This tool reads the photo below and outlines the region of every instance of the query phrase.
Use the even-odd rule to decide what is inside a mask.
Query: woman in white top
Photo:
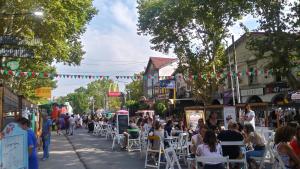
[[[208,130],[205,134],[204,138],[203,140],[204,144],[199,145],[197,149],[197,155],[200,156],[210,157],[215,158],[222,157],[222,149],[220,144],[218,143],[216,135],[214,131],[210,130]],[[224,165],[221,163],[209,163],[211,164],[206,164],[204,165],[204,169],[224,169]]]
[[[247,124],[247,123],[252,125],[255,131],[255,113],[252,109],[251,111],[251,108],[249,104],[246,104],[245,109],[244,123]]]

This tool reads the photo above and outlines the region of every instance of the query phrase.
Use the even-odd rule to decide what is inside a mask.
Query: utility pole
[[[228,43],[226,40],[227,52],[228,60],[229,64],[230,78],[231,83],[231,87],[233,102],[233,106],[235,106],[235,91],[233,77],[232,69],[231,65],[232,66],[231,62],[231,58],[229,52]]]
[[[240,93],[239,84],[238,70],[237,66],[236,53],[235,43],[234,39],[234,35],[232,35],[232,39],[233,51],[234,61],[235,69],[236,77],[235,75],[236,81],[236,85],[237,97],[238,103],[241,103]]]

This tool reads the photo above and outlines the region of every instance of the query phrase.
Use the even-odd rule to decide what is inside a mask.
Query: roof
[[[177,58],[171,58],[155,57],[150,57],[147,67],[145,72],[147,72],[148,69],[150,65],[150,63],[152,63],[154,67],[154,69],[159,69],[163,67],[164,67],[164,66],[174,62],[177,61]]]
[[[244,33],[241,37],[236,40],[235,41],[234,43],[236,48],[243,42],[245,41],[247,37],[252,36],[261,36],[265,34],[264,32],[247,32],[249,33]],[[232,52],[233,48],[233,44],[232,44],[225,50],[227,54],[228,51],[229,53]]]

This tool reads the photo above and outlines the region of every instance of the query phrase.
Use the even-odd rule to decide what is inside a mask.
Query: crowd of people
[[[266,140],[261,134],[255,130],[255,125],[254,121],[255,117],[255,113],[251,109],[249,105],[246,105],[245,110],[245,115],[240,118],[244,121],[240,123],[233,121],[229,121],[227,128],[221,128],[221,124],[217,117],[217,113],[212,112],[207,120],[201,118],[198,120],[198,124],[195,130],[190,129],[185,125],[183,121],[171,119],[166,121],[155,119],[156,118],[147,116],[135,118],[131,118],[128,128],[124,133],[125,137],[125,141],[122,148],[126,149],[128,138],[133,138],[138,137],[138,133],[146,133],[150,136],[158,136],[165,147],[168,145],[165,139],[170,136],[178,136],[180,132],[185,132],[189,134],[189,138],[192,143],[190,150],[192,157],[198,156],[217,157],[229,156],[230,159],[237,159],[242,158],[243,152],[246,152],[246,159],[249,167],[256,168],[259,166],[252,157],[262,157],[265,155],[266,147]],[[275,151],[276,150],[287,168],[295,169],[300,167],[300,126],[291,125],[278,127],[275,131],[274,144]],[[221,141],[237,141],[244,142],[245,146],[245,150],[239,146],[221,146]],[[203,167],[206,169],[214,168],[215,169],[222,169],[224,168],[223,164],[207,164]],[[230,168],[240,168],[242,164],[231,164]],[[114,120],[106,120],[106,123],[114,124]],[[157,149],[160,143],[153,144]]]

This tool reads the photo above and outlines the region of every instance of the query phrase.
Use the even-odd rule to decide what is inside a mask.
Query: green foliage
[[[296,78],[292,71],[295,68],[299,65],[300,55],[300,34],[299,36],[300,22],[299,16],[300,5],[299,1],[297,2],[291,3],[287,1],[275,1],[255,0],[255,9],[254,13],[257,18],[259,18],[259,26],[258,31],[262,31],[266,33],[263,38],[252,38],[250,43],[248,44],[250,49],[256,51],[259,58],[266,57],[271,57],[270,63],[267,68],[274,68],[276,76],[288,77],[287,78],[291,87],[295,89],[300,89],[300,80]]]
[[[140,99],[143,95],[143,83],[142,79],[136,79],[138,80],[133,80],[132,82],[127,85],[126,84],[125,91],[126,89],[128,96],[127,94],[128,99],[136,101],[139,101]],[[143,73],[144,72],[140,73],[137,75],[142,75]]]
[[[199,0],[195,1],[187,0],[183,1],[165,0],[138,0],[138,10],[139,14],[138,27],[139,33],[145,35],[151,35],[152,48],[159,51],[167,52],[171,49],[173,49],[179,59],[180,63],[179,71],[187,75],[191,74],[195,75],[199,75],[199,69],[201,74],[216,74],[216,71],[221,70],[224,66],[224,48],[222,42],[228,35],[228,28],[234,24],[234,22],[250,11],[252,5],[249,1],[239,0],[224,0],[220,1],[212,0]],[[209,77],[195,79],[193,86],[195,95],[206,102],[210,100],[213,93],[217,91],[217,87],[222,81],[215,78],[209,79]]]
[[[92,82],[87,85],[87,88],[81,87],[77,89],[72,93],[68,94],[67,96],[58,98],[58,103],[63,103],[67,101],[71,103],[74,112],[79,113],[88,112],[86,111],[92,110],[92,101],[94,102],[94,106],[95,110],[99,109],[103,109],[105,108],[105,104],[106,102],[108,106],[107,108],[112,111],[115,111],[120,109],[121,103],[120,98],[109,98],[106,96],[109,89],[109,86],[114,82],[111,80],[107,79],[103,79],[101,80],[97,80]],[[91,101],[90,98],[94,98]]]
[[[93,7],[92,0],[66,0],[68,1],[54,0],[49,1],[41,0],[0,0],[0,36],[7,35],[21,38],[30,41],[34,39],[39,39],[40,43],[33,45],[28,45],[22,46],[33,50],[35,54],[35,59],[19,59],[21,67],[20,68],[21,71],[46,72],[55,73],[55,68],[50,65],[54,62],[62,62],[68,64],[79,65],[85,52],[82,49],[82,45],[79,39],[82,34],[84,33],[86,24],[88,23],[97,12],[97,10]],[[52,79],[38,78],[12,78],[4,77],[5,81],[5,84],[16,90],[19,93],[32,100],[37,102],[40,99],[35,97],[34,92],[35,88],[42,87],[55,87],[56,82]],[[45,15],[42,17],[36,17],[31,14],[29,14],[41,9]],[[0,46],[3,47],[7,47],[11,48],[11,46]],[[20,46],[13,46],[14,48],[18,48]],[[16,15],[8,15],[10,14],[18,14]]]
[[[168,109],[167,108],[167,104],[166,103],[161,101],[158,101],[154,104],[154,108],[155,112],[162,116],[166,113]]]

